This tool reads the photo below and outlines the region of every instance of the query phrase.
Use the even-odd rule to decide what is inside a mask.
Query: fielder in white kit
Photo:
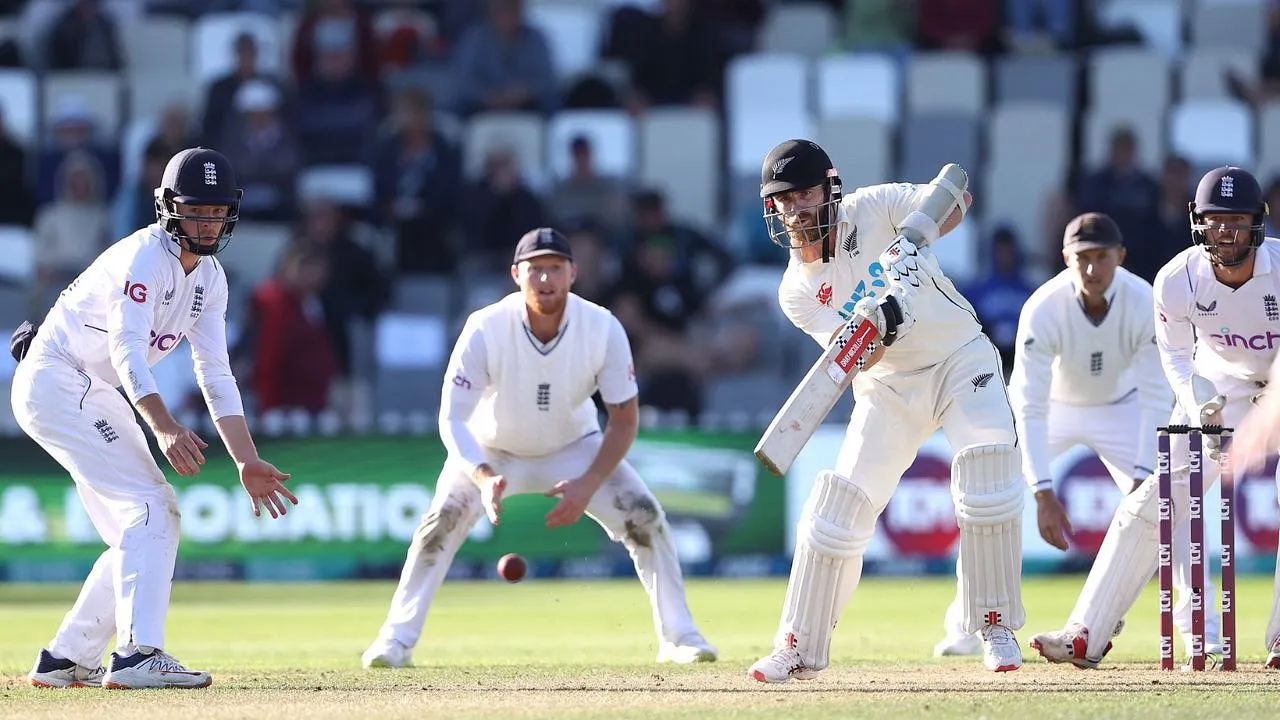
[[[1154,287],[1156,336],[1163,369],[1177,400],[1171,424],[1237,426],[1264,389],[1280,336],[1280,242],[1263,236],[1267,211],[1258,182],[1249,172],[1235,167],[1219,167],[1202,177],[1190,208],[1193,246],[1176,255],[1157,275]],[[1042,655],[1048,660],[1095,668],[1110,648],[1124,617],[1156,570],[1158,550],[1158,489],[1155,474],[1121,501],[1071,617],[1069,628],[1039,636]],[[1189,494],[1186,435],[1172,437],[1171,456],[1175,539],[1187,531]],[[1216,629],[1211,633],[1209,617],[1215,590],[1205,573],[1206,651],[1214,664],[1222,657]],[[1205,490],[1218,480],[1216,436],[1205,435]],[[1184,593],[1175,612],[1190,652],[1188,597]],[[1265,642],[1273,650],[1280,624],[1273,615]],[[1187,564],[1175,565],[1177,586],[1187,588]]]
[[[791,574],[772,653],[753,664],[749,674],[761,683],[813,678],[828,665],[832,631],[859,582],[864,554],[879,517],[922,444],[941,426],[956,451],[952,468],[952,491],[961,532],[960,562],[970,570],[965,576],[963,618],[966,632],[982,632],[985,667],[996,672],[1019,669],[1022,654],[1013,633],[1026,620],[1021,597],[1021,519],[1025,488],[1021,480],[1013,414],[1004,390],[998,351],[982,333],[972,308],[940,270],[932,253],[897,238],[900,228],[911,227],[931,242],[960,223],[971,199],[966,191],[951,214],[940,224],[918,209],[933,185],[887,184],[865,187],[843,197],[838,176],[826,152],[808,140],[789,140],[775,147],[764,159],[761,182],[764,216],[773,240],[792,255],[779,289],[779,301],[788,318],[824,347],[853,313],[876,321],[883,340],[854,381],[855,406],[834,469],[820,472],[799,521]],[[901,258],[912,258],[919,266],[914,276],[901,271]]]
[[[440,474],[432,504],[415,533],[385,624],[362,658],[365,667],[404,667],[412,664],[412,650],[420,638],[429,608],[455,555],[483,512],[497,525],[504,496],[535,492],[561,498],[546,517],[549,528],[571,525],[587,514],[628,550],[651,603],[659,644],[657,662],[689,663],[716,660],[717,652],[698,631],[686,602],[681,569],[671,532],[660,504],[625,458],[638,432],[639,404],[630,343],[619,321],[609,311],[570,292],[577,273],[568,239],[549,227],[527,232],[518,243],[510,274],[520,290],[471,314],[456,342],[445,375],[439,421],[441,438],[449,454]],[[607,409],[608,422],[602,434],[592,395],[598,390]]]
[[[1146,281],[1121,267],[1126,255],[1120,230],[1110,216],[1087,212],[1073,219],[1064,230],[1063,257],[1067,268],[1036,290],[1021,310],[1009,390],[1021,444],[1023,477],[1034,492],[1040,536],[1050,545],[1066,551],[1071,530],[1067,513],[1055,492],[1050,467],[1052,460],[1078,444],[1094,450],[1124,495],[1132,491],[1154,471],[1156,428],[1167,421],[1173,405],[1172,393],[1163,375],[1155,342],[1152,288]],[[959,628],[959,595],[946,614],[947,637],[935,647],[935,655],[966,655],[981,652],[976,637]],[[1031,646],[1038,649],[1039,639],[1032,639]]]
[[[242,194],[228,160],[216,151],[193,147],[172,157],[155,192],[158,221],[113,244],[63,291],[37,331],[21,328],[12,343],[15,356],[22,356],[12,384],[12,407],[19,426],[70,473],[90,520],[108,547],[93,566],[76,602],[28,676],[32,684],[44,687],[106,686],[111,688],[206,687],[212,682],[209,672],[188,669],[165,651],[165,626],[180,534],[180,516],[175,492],[153,459],[146,436],[134,417],[134,408],[149,425],[162,452],[181,476],[198,474],[206,442],[170,416],[150,370],[185,338],[191,345],[197,382],[257,515],[262,504],[274,518],[287,512],[284,500],[298,501],[281,483],[290,477],[259,458],[245,421],[238,386],[229,366],[225,327],[228,288],[224,271],[213,257],[232,237]],[[114,633],[117,645],[105,669],[100,663]]]

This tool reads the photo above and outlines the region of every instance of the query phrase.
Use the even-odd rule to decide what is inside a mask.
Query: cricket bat
[[[768,470],[778,477],[784,476],[809,439],[826,417],[861,369],[858,361],[879,343],[879,331],[872,321],[856,314],[851,316],[777,413],[755,447],[755,455]],[[919,209],[938,223],[942,223],[950,214],[968,186],[968,175],[959,165],[952,163],[944,166],[931,184],[932,188]],[[904,228],[899,235],[922,247],[928,244],[914,229]]]

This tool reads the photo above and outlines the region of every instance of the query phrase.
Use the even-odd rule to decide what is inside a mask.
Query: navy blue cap
[[[550,255],[556,255],[572,261],[573,257],[569,241],[563,234],[553,228],[543,227],[526,232],[520,239],[516,247],[513,264],[541,256]]]

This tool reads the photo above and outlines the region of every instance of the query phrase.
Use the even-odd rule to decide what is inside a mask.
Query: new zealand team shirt
[[[795,250],[779,287],[779,302],[788,319],[825,348],[833,334],[850,317],[857,302],[864,297],[882,298],[890,285],[879,257],[897,237],[899,224],[920,205],[931,186],[900,183],[862,187],[842,199],[839,207],[837,237],[830,261],[801,262]],[[883,358],[867,372],[873,377],[919,369],[938,364],[982,332],[972,306],[957,290],[951,280],[941,275],[921,286],[916,294],[914,309],[916,325],[883,354]]]
[[[190,274],[185,273],[177,257],[178,247],[167,233],[154,223],[110,246],[62,292],[40,327],[30,353],[61,358],[95,379],[123,388],[132,403],[159,391],[150,368],[170,354],[184,338],[190,343],[197,382],[214,418],[243,414],[241,397],[229,364],[226,336],[227,281],[223,269],[214,257],[205,257]]]
[[[1254,274],[1237,290],[1216,280],[1208,254],[1201,246],[1193,246],[1181,252],[1162,268],[1155,279],[1156,334],[1163,366],[1180,405],[1194,419],[1198,407],[1191,389],[1191,375],[1198,374],[1212,381],[1219,392],[1232,399],[1257,393],[1266,381],[1280,341],[1280,241],[1268,237],[1256,251]]]
[[[470,315],[455,345],[444,378],[440,419],[442,439],[450,454],[473,468],[485,461],[485,447],[523,457],[545,456],[600,430],[597,410],[591,398],[598,389],[605,404],[620,404],[638,395],[630,344],[621,323],[607,310],[570,292],[559,333],[547,343],[540,342],[529,329],[524,295],[515,293]]]

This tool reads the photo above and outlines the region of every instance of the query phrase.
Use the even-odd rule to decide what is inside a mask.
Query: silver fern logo
[[[974,376],[970,381],[974,388],[974,392],[982,388],[986,387],[994,376],[994,373],[984,373]]]

